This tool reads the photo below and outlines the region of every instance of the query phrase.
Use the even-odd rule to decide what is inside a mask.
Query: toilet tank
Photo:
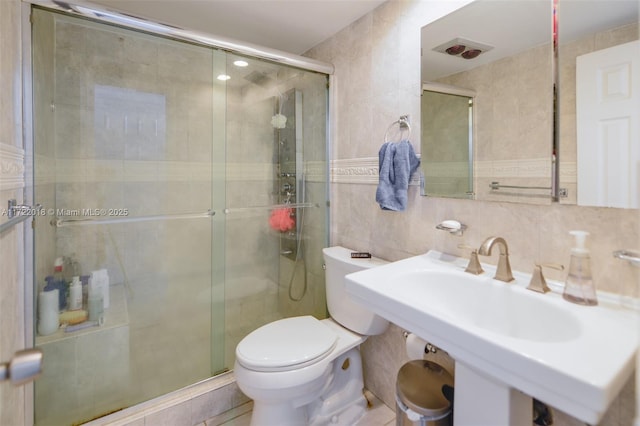
[[[381,259],[376,258],[366,259],[351,259],[351,253],[355,251],[339,246],[323,248],[323,256],[326,267],[325,276],[327,303],[330,316],[337,322],[346,328],[363,335],[375,335],[383,333],[389,325],[388,321],[376,315],[361,305],[352,300],[345,287],[345,275],[388,263]]]

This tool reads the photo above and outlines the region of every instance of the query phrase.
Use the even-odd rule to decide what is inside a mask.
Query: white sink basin
[[[520,339],[543,342],[564,342],[578,338],[582,332],[579,320],[562,306],[547,303],[539,297],[527,294],[518,287],[509,286],[485,276],[479,277],[463,272],[425,269],[397,274],[395,280],[402,283],[402,295],[398,291],[397,298],[408,297],[407,302],[418,297],[426,300],[416,300],[414,304],[429,309],[432,314],[450,318],[463,328],[478,327],[505,336]]]
[[[514,272],[516,281],[509,283],[494,280],[495,266],[483,265],[485,273],[478,276],[463,272],[468,260],[431,251],[425,254],[353,274],[347,275],[347,290],[352,297],[379,315],[412,332],[447,351],[455,360],[512,388],[517,389],[591,424],[597,423],[633,372],[638,336],[638,320],[633,311],[621,308],[600,298],[599,306],[580,306],[565,301],[559,293],[561,284],[549,282],[554,292],[542,294],[525,289],[531,276]]]

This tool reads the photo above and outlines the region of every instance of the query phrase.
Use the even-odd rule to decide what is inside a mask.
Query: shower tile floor
[[[198,426],[249,426],[250,422],[251,412],[253,403],[249,402],[208,420]],[[395,413],[381,401],[377,398],[373,397],[372,406],[367,412],[362,419],[354,425],[347,425],[350,426],[395,426]]]

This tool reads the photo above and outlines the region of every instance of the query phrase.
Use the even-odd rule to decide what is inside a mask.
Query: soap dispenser
[[[598,305],[595,287],[592,277],[590,262],[590,254],[589,250],[585,248],[586,238],[590,233],[583,231],[570,231],[570,234],[574,236],[576,241],[575,247],[571,251],[571,255],[568,273],[565,283],[563,294],[563,298],[573,303],[584,305]]]

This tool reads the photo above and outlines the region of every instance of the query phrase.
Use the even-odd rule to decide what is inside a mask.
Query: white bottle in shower
[[[69,298],[68,302],[69,310],[78,310],[82,308],[82,286],[80,281],[79,276],[74,276],[71,284],[69,288]]]
[[[38,334],[45,336],[55,333],[59,327],[59,314],[58,310],[59,298],[59,292],[58,288],[53,290],[40,292],[38,296],[38,321],[37,326]]]
[[[103,309],[107,309],[109,306],[109,279],[108,274],[106,269],[100,269],[102,270],[93,271],[91,272],[89,284],[89,292],[95,296],[99,294],[102,296],[103,304]]]
[[[103,305],[105,309],[109,308],[110,302],[110,283],[107,269],[102,269],[98,271],[101,274],[102,286]]]

